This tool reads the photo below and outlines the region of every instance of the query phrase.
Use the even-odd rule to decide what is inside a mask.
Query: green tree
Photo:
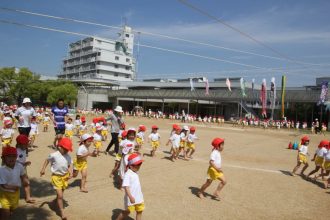
[[[78,89],[71,83],[64,83],[64,84],[54,87],[50,93],[48,94],[47,101],[50,104],[56,103],[59,98],[63,98],[65,102],[66,103],[72,106],[75,101],[76,101],[77,97]]]

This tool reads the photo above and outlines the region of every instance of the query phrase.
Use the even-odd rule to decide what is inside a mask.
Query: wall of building
[[[79,90],[78,93],[77,99],[78,99],[77,103],[77,107],[80,109],[89,109],[93,108],[93,103],[98,103],[102,102],[106,103],[107,106],[109,102],[108,94],[105,91],[102,95],[102,93],[85,93],[84,90]]]

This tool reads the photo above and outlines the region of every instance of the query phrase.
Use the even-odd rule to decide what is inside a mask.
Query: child
[[[5,119],[4,124],[5,127],[1,129],[0,134],[2,145],[2,147],[10,146],[11,145],[14,133],[14,130],[12,128],[13,123],[12,120],[6,120]]]
[[[79,136],[80,138],[83,134],[87,133],[87,129],[86,120],[82,120],[81,123],[81,125],[79,127]]]
[[[136,145],[137,145],[135,141],[136,135],[136,130],[133,128],[129,128],[127,132],[127,139],[122,142],[121,144],[122,152],[122,156],[120,165],[119,169],[120,177],[122,180],[126,171],[127,165],[127,161],[128,157],[134,150]]]
[[[93,136],[94,142],[94,148],[95,148],[94,150],[96,155],[99,156],[100,150],[102,147],[102,137],[101,133],[102,129],[102,126],[99,125],[95,127],[96,131]]]
[[[301,138],[301,145],[298,150],[297,160],[297,164],[294,168],[291,175],[296,176],[296,172],[299,168],[302,162],[304,165],[304,166],[301,172],[301,175],[304,175],[304,171],[307,169],[308,165],[307,154],[308,156],[308,147],[310,140],[308,136],[305,136]]]
[[[25,135],[21,134],[16,137],[16,142],[17,158],[17,162],[21,164],[25,169],[27,179],[27,183],[24,185],[25,195],[25,199],[26,203],[35,203],[35,200],[31,198],[30,184],[27,173],[27,166],[31,165],[31,162],[26,160],[27,156],[26,151],[29,145],[29,138]]]
[[[117,220],[121,220],[126,219],[126,218],[130,213],[135,211],[136,213],[136,219],[139,220],[142,218],[142,213],[144,209],[144,201],[138,174],[137,173],[139,170],[143,161],[139,154],[135,153],[132,153],[128,158],[128,169],[125,173],[125,174],[122,185],[125,191],[125,195],[124,199],[125,209],[117,218]]]
[[[31,121],[31,129],[29,134],[30,142],[30,147],[35,147],[34,144],[36,137],[39,133],[38,129],[38,125],[35,118],[32,118]]]
[[[190,129],[190,131],[187,138],[187,148],[188,148],[186,152],[186,155],[187,157],[192,159],[192,156],[195,151],[195,140],[198,140],[198,138],[195,133],[196,129],[196,128],[192,126]]]
[[[76,135],[79,136],[79,129],[81,124],[80,115],[76,115],[76,118],[74,123],[76,131]]]
[[[313,159],[311,159],[311,161],[315,161],[315,169],[310,172],[307,176],[308,180],[309,179],[311,175],[317,172],[322,167],[321,172],[323,175],[323,168],[324,156],[327,152],[327,149],[329,145],[329,141],[325,140],[323,140],[319,143],[318,148],[315,153]]]
[[[136,139],[137,145],[137,149],[135,150],[139,151],[142,147],[144,143],[144,136],[146,129],[147,128],[143,125],[139,125],[138,131]]]
[[[114,176],[117,172],[119,168],[122,157],[122,148],[124,147],[124,143],[126,139],[127,135],[127,131],[123,131],[121,134],[122,138],[122,140],[119,144],[119,152],[116,154],[115,159],[115,163],[114,167],[111,172],[110,174],[110,178],[114,177]]]
[[[151,145],[152,149],[150,153],[150,154],[153,158],[155,156],[155,152],[160,145],[160,136],[158,132],[157,132],[159,128],[157,127],[159,126],[153,125],[152,128],[152,133],[148,136],[149,140],[148,142],[152,141],[151,142]]]
[[[66,215],[64,214],[63,197],[64,190],[68,187],[68,180],[72,178],[72,161],[68,151],[72,151],[72,143],[70,139],[65,137],[60,139],[58,143],[58,151],[51,153],[45,161],[42,168],[40,172],[40,176],[44,176],[46,167],[50,162],[51,166],[51,170],[52,174],[51,179],[52,184],[57,194],[57,203],[60,213],[62,219],[67,219]]]
[[[184,160],[188,160],[187,156],[186,155],[185,149],[187,141],[187,133],[189,129],[188,126],[184,125],[180,135],[180,145],[179,149],[177,153],[177,158],[178,158],[181,152],[182,150],[183,152],[183,154]]]
[[[220,182],[216,190],[213,194],[215,198],[219,199],[219,194],[222,189],[226,184],[227,183],[225,177],[221,168],[222,164],[221,153],[219,152],[222,152],[224,148],[224,139],[219,138],[215,138],[212,142],[213,149],[211,154],[210,156],[209,167],[207,172],[208,176],[206,181],[201,188],[198,194],[198,195],[201,199],[204,198],[204,192],[211,184],[213,180],[219,180]]]
[[[48,131],[48,127],[51,119],[50,118],[48,113],[46,112],[44,117],[43,118],[43,131],[46,132]]]
[[[107,141],[108,135],[108,129],[107,122],[104,120],[103,119],[102,126],[102,132],[101,130],[102,139],[103,141]]]
[[[72,123],[72,118],[68,118],[68,119],[65,125],[65,137],[69,137],[68,138],[72,139],[74,132],[74,125]]]
[[[167,147],[171,141],[172,144],[171,151],[170,151],[172,155],[171,156],[171,161],[174,162],[174,159],[177,159],[177,153],[180,145],[180,141],[181,137],[180,136],[181,128],[178,126],[176,126],[175,129],[175,133],[173,133],[171,137],[169,139],[166,145]]]
[[[89,134],[85,134],[81,137],[81,141],[78,149],[76,154],[77,158],[73,160],[73,177],[77,176],[79,172],[81,172],[82,180],[81,178],[80,192],[88,193],[88,190],[86,189],[87,169],[87,160],[88,156],[96,156],[95,152],[93,153],[89,152],[89,148],[91,145],[93,141],[93,137]]]
[[[323,156],[324,156],[324,163],[323,167],[325,171],[325,173],[322,173],[318,175],[318,176],[314,178],[317,179],[317,178],[322,176],[322,180],[324,177],[324,176],[328,176],[330,173],[330,145],[327,146],[327,151],[325,152]],[[328,178],[328,181],[327,179],[324,185],[325,189],[327,189],[330,183],[330,178]]]
[[[16,161],[17,157],[17,152],[16,148],[7,146],[3,148],[2,153],[2,160],[4,165],[0,167],[0,219],[5,220],[9,219],[11,214],[18,206],[20,195],[20,191],[19,189],[23,182],[23,186],[28,184],[28,179],[23,166]]]

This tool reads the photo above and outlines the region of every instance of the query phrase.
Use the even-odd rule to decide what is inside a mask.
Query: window
[[[115,56],[115,60],[119,60],[119,57],[117,56]]]
[[[99,70],[98,70],[95,72],[99,73]]]
[[[125,66],[126,71],[127,70],[130,70],[130,67],[129,66]]]
[[[99,52],[98,51],[97,56],[101,56],[101,52]]]
[[[119,68],[119,67],[116,63],[114,66],[115,68]]]
[[[124,35],[128,38],[129,38],[129,34]]]
[[[115,73],[114,76],[118,77],[118,73]]]
[[[130,59],[128,58],[126,58],[126,62],[130,62]]]
[[[97,65],[100,65],[100,61],[97,61]]]

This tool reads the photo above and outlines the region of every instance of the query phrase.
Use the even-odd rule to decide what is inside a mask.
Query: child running
[[[37,122],[35,118],[32,118],[31,121],[31,129],[29,134],[30,142],[30,147],[37,147],[33,145],[35,144],[34,143],[36,139],[36,137],[39,133],[38,126]]]
[[[42,168],[40,172],[40,176],[44,176],[46,167],[50,162],[51,166],[51,170],[52,174],[51,178],[51,182],[57,194],[56,200],[60,213],[62,219],[67,219],[67,218],[64,212],[63,199],[63,195],[64,191],[68,186],[68,180],[72,178],[72,160],[67,151],[72,151],[72,141],[68,138],[61,138],[58,143],[58,151],[51,153],[45,161]]]
[[[189,127],[185,125],[182,130],[180,136],[180,145],[179,149],[177,153],[177,158],[178,158],[181,152],[182,150],[183,152],[183,156],[184,160],[188,160],[185,149],[186,148],[187,140],[187,132],[189,131]]]
[[[321,169],[322,167],[321,172],[323,175],[323,170],[324,156],[327,152],[327,149],[329,145],[329,141],[327,140],[323,140],[319,143],[318,148],[315,153],[313,159],[311,159],[311,161],[315,161],[315,169],[310,172],[307,176],[308,180],[309,179],[311,175],[319,171],[320,167]]]
[[[191,128],[190,126],[190,131],[187,138],[187,147],[186,156],[191,159],[192,159],[192,156],[195,151],[195,140],[198,140],[198,138],[195,133],[196,129],[196,128],[192,126]]]
[[[316,178],[317,180],[317,178],[322,176],[322,180],[324,176],[329,176],[330,172],[330,145],[327,146],[327,151],[324,155],[324,163],[323,167],[325,171],[326,172],[322,174],[322,173],[317,176]],[[330,177],[327,177],[329,178],[325,181],[324,186],[324,187],[326,190],[329,186],[330,182]]]
[[[83,134],[87,133],[87,128],[86,121],[83,117],[82,119],[81,124],[79,127],[79,136],[80,138]]]
[[[212,142],[213,149],[211,154],[210,156],[209,167],[207,172],[208,176],[206,181],[201,188],[198,194],[198,195],[201,199],[204,198],[204,192],[211,184],[213,180],[219,180],[220,182],[216,190],[213,194],[214,198],[219,199],[219,194],[222,189],[226,184],[227,183],[225,177],[221,168],[222,166],[221,152],[223,151],[224,147],[224,139],[219,138],[215,138]]]
[[[49,123],[50,125],[50,120],[51,120],[48,113],[46,112],[44,117],[43,118],[43,131],[46,132],[48,131]]]
[[[66,123],[65,126],[65,137],[67,137],[71,139],[72,139],[72,138],[74,134],[74,125],[72,123],[72,118],[68,118]]]
[[[155,152],[160,145],[160,134],[158,133],[158,129],[159,129],[157,125],[153,125],[152,127],[152,131],[150,135],[148,137],[149,143],[151,140],[151,145],[152,149],[150,153],[150,156],[154,157],[155,156]]]
[[[142,125],[139,125],[138,131],[136,139],[137,145],[137,149],[136,149],[137,151],[141,150],[142,147],[144,143],[144,135],[146,131],[146,126]]]
[[[80,115],[76,115],[75,122],[74,123],[76,136],[79,136],[79,129],[81,124]]]
[[[27,154],[26,154],[28,146],[29,146],[29,138],[25,135],[21,134],[16,137],[16,142],[17,158],[17,162],[21,164],[25,169],[27,180],[26,184],[24,186],[25,195],[25,199],[26,203],[35,203],[35,200],[31,198],[30,182],[29,181],[27,173],[27,166],[31,165],[31,161],[27,161]]]
[[[173,163],[177,158],[177,154],[180,144],[181,137],[180,136],[181,128],[178,126],[176,126],[175,129],[175,133],[171,134],[173,135],[171,136],[166,144],[167,147],[170,144],[168,143],[172,143],[172,146],[170,151],[171,153],[171,158],[170,158]]]
[[[117,173],[118,175],[118,171],[122,157],[122,150],[124,146],[125,141],[127,137],[127,131],[124,130],[121,134],[122,138],[121,142],[119,144],[119,152],[116,154],[115,159],[115,163],[114,167],[111,172],[110,174],[110,178],[114,177]],[[120,180],[120,185],[121,183],[121,178]]]
[[[80,171],[81,173],[81,179],[80,192],[88,193],[88,190],[86,189],[87,171],[87,160],[88,156],[92,156],[94,157],[96,156],[95,152],[93,153],[89,152],[89,148],[93,142],[93,138],[90,134],[85,134],[81,137],[81,141],[78,149],[76,153],[76,159],[74,159],[73,164],[73,177],[77,177]]]
[[[102,133],[101,135],[102,130],[102,126],[99,125],[95,127],[96,131],[93,136],[94,140],[94,149],[96,156],[100,156],[100,151],[102,147]]]
[[[2,147],[10,146],[12,142],[13,137],[15,132],[14,131],[12,128],[13,123],[12,120],[6,120],[5,119],[4,124],[5,127],[0,130],[0,134],[2,145]]]
[[[28,179],[23,166],[16,161],[17,157],[17,152],[16,148],[7,146],[2,149],[2,161],[4,165],[0,167],[0,220],[8,220],[12,212],[18,207],[20,195],[20,188],[23,182],[23,186],[28,184]]]
[[[291,175],[296,176],[296,172],[299,168],[302,163],[304,164],[304,166],[300,173],[302,177],[304,174],[304,172],[307,168],[309,166],[307,158],[308,154],[308,147],[310,140],[308,136],[303,136],[301,139],[301,145],[298,150],[297,160],[297,164],[294,168]]]
[[[142,213],[145,207],[144,204],[144,200],[143,196],[140,182],[139,177],[137,173],[139,170],[143,161],[139,154],[135,153],[132,153],[128,158],[128,169],[125,173],[122,185],[125,191],[125,195],[124,200],[125,209],[117,218],[117,220],[121,220],[126,219],[126,218],[130,213],[135,212],[136,212],[136,220],[141,220],[142,218]]]

